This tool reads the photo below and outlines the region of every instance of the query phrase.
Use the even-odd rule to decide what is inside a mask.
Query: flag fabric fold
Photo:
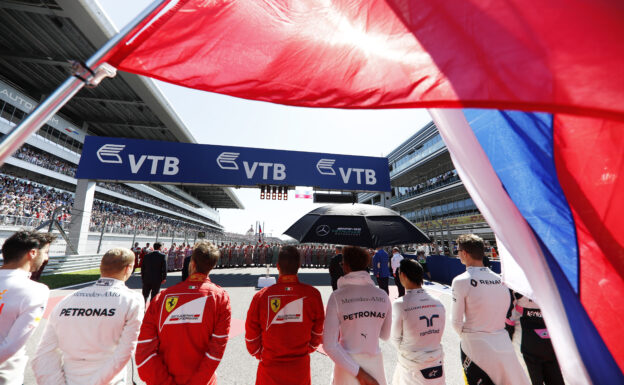
[[[622,348],[624,308],[612,298],[624,291],[624,282],[618,270],[622,260],[623,226],[611,218],[621,218],[624,212],[621,200],[614,202],[621,193],[621,176],[624,166],[624,124],[606,123],[610,130],[598,120],[546,114],[485,110],[430,110],[464,184],[482,213],[495,232],[505,252],[501,253],[504,280],[513,288],[534,299],[541,306],[565,379],[572,384],[587,384],[619,383],[623,381],[624,352]],[[571,189],[566,172],[573,167],[576,183]],[[594,144],[597,155],[583,149],[583,142]],[[518,276],[525,276],[529,286],[524,285]],[[569,130],[571,125],[577,125],[577,130]]]
[[[552,0],[548,2],[520,0],[497,2],[483,0],[466,2],[395,0],[309,0],[303,1],[281,0],[249,1],[223,0],[171,0],[165,2],[110,53],[106,60],[121,70],[148,76],[183,86],[245,98],[298,106],[346,108],[469,107],[564,112],[624,120],[624,71],[620,70],[623,62],[624,8],[620,0]]]

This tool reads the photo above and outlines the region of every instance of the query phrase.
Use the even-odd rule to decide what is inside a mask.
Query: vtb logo
[[[418,319],[423,320],[425,320],[428,328],[433,326],[433,321],[435,318],[439,318],[439,316],[438,314],[434,314],[430,317],[422,316]]]
[[[217,158],[217,163],[221,169],[228,170],[239,170],[238,164],[235,161],[241,153],[227,152],[222,152]]]
[[[359,185],[363,183],[367,185],[373,185],[377,183],[375,170],[359,168],[347,168],[337,167],[344,184],[348,184],[352,176],[355,176],[356,183]],[[322,175],[331,176],[335,176],[336,172],[333,167],[336,160],[323,158],[318,161],[316,165],[317,171]]]
[[[130,169],[133,174],[137,174],[142,168],[146,160],[151,161],[150,175],[158,174],[159,164],[161,164],[162,174],[165,175],[178,175],[180,159],[176,157],[155,155],[141,155],[137,157],[133,154],[128,154],[128,160],[130,164]],[[120,155],[121,151],[125,149],[126,145],[110,144],[105,144],[97,150],[96,154],[101,163],[118,164],[123,164],[123,160]]]
[[[119,154],[125,147],[125,145],[107,144],[99,148],[96,154],[99,160],[103,163],[120,164],[122,163],[122,159]]]
[[[244,161],[242,162],[246,177],[251,180],[259,169],[262,169],[262,179],[265,180],[271,179],[275,181],[283,181],[286,177],[286,166],[280,163],[258,162],[250,162]],[[219,167],[224,170],[239,170],[239,166],[236,160],[239,157],[240,153],[230,152],[223,152],[217,157],[216,161]],[[272,178],[269,178],[269,171],[272,170]]]

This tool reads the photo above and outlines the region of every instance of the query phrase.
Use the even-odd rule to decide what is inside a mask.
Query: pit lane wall
[[[433,281],[450,285],[452,282],[453,278],[465,272],[466,268],[457,257],[451,257],[443,255],[431,255],[427,257],[427,267]],[[489,260],[491,264],[490,268],[495,272],[499,274],[501,273],[500,261]],[[416,255],[404,255],[409,258],[416,259]]]

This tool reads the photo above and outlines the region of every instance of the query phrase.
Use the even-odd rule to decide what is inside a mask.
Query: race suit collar
[[[125,285],[125,282],[122,281],[114,278],[106,277],[101,277],[96,281],[95,285],[100,286],[110,286],[121,285]]]
[[[18,276],[22,276],[26,278],[30,278],[31,274],[21,269],[0,269],[0,276],[14,276],[12,275]]]
[[[298,283],[299,281],[297,275],[282,275],[278,277],[278,283]]]
[[[339,288],[346,285],[359,285],[361,286],[366,285],[370,285],[374,286],[375,285],[370,276],[370,273],[366,271],[354,271],[356,272],[351,272],[340,278],[337,283]]]
[[[198,273],[194,273],[187,278],[188,281],[193,281],[197,282],[202,281],[200,282],[206,281],[210,281],[210,280],[207,274]]]

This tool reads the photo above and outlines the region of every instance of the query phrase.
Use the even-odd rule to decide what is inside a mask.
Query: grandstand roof
[[[94,1],[84,0],[1,0],[0,5],[0,78],[38,100],[51,93],[68,77],[70,68],[69,60],[86,60],[117,31]],[[59,112],[63,117],[81,127],[90,135],[196,143],[195,139],[151,79],[119,71],[115,78],[104,80],[98,87],[91,89],[84,88]],[[184,186],[179,187],[213,208],[244,208],[231,188],[211,186]]]

